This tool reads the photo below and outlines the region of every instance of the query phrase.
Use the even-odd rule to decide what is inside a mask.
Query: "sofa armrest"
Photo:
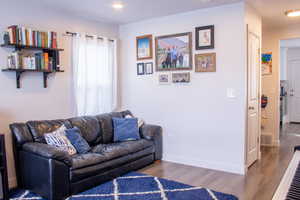
[[[156,125],[144,124],[140,129],[140,133],[142,138],[153,141],[155,146],[155,160],[161,160],[162,158],[162,127]]]
[[[30,143],[25,143],[23,146],[23,150],[27,152],[28,152],[41,156],[45,158],[57,160],[62,162],[69,166],[71,166],[71,158],[67,152],[59,150],[56,148],[50,145],[49,145],[42,143],[32,142]]]

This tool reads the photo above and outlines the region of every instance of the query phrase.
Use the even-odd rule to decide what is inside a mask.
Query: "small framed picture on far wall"
[[[144,63],[137,63],[137,75],[144,75],[145,73],[145,67]]]
[[[195,32],[196,38],[196,50],[210,49],[214,49],[214,45],[215,41],[214,36],[214,25],[210,25],[210,26],[197,27],[196,30],[196,34]]]
[[[152,74],[153,74],[153,63],[151,62],[145,63],[145,67],[144,65],[145,70],[145,74],[149,75]]]
[[[136,37],[136,51],[137,60],[139,60],[152,59],[153,55],[152,42],[152,35],[146,35],[142,36]]]

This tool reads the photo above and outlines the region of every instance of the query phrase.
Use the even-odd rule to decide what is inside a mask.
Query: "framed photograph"
[[[211,49],[215,48],[214,47],[214,25],[210,25],[210,26],[197,27],[196,30],[196,34],[195,32],[196,38],[196,50]]]
[[[262,70],[262,75],[271,75],[272,73],[272,53],[270,52],[271,53],[266,53],[262,54],[262,66],[261,64]]]
[[[150,75],[148,74],[153,74],[153,63],[151,62],[147,62],[149,63],[145,63],[145,74]]]
[[[188,72],[186,73],[173,73],[172,76],[172,82],[175,83],[189,83],[190,81],[190,73]]]
[[[160,85],[169,85],[171,83],[170,80],[170,73],[160,73],[158,76],[158,80]]]
[[[137,66],[137,75],[144,75],[145,74],[145,70],[144,63],[138,63]]]
[[[153,54],[152,35],[143,35],[145,36],[140,36],[136,38],[136,42],[137,56],[137,60],[151,59],[153,58]]]
[[[156,71],[160,71],[183,70],[191,70],[192,68],[192,33],[188,32],[190,33],[184,33],[164,36],[156,37],[155,39],[156,61]]]
[[[204,54],[196,54],[195,57],[195,72],[216,72],[216,53],[208,53]]]

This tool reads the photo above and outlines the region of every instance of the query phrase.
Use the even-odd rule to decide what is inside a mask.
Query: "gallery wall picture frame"
[[[136,37],[136,56],[138,61],[142,60],[151,59],[153,58],[153,38],[151,34],[147,35],[145,35]]]
[[[172,35],[159,36],[155,38],[156,65],[156,71],[165,71],[188,70],[192,70],[193,63],[192,40],[192,32],[185,32],[187,33],[171,34]]]
[[[153,62],[149,62],[145,63],[144,67],[145,69],[145,74],[149,75],[153,74]]]
[[[175,83],[190,83],[190,72],[185,72],[181,73],[172,73],[172,82]]]
[[[267,52],[269,53],[263,53],[261,57],[262,61],[261,68],[261,72],[263,76],[266,75],[271,75],[272,73],[272,52]]]
[[[171,83],[171,74],[168,72],[162,72],[164,73],[159,73],[158,76],[158,81],[159,85],[170,85]]]
[[[144,75],[145,73],[145,67],[144,63],[137,63],[137,75]]]
[[[216,72],[216,53],[205,53],[203,54],[195,54],[195,72]]]
[[[214,49],[215,45],[215,29],[214,25],[210,25],[208,26],[196,27],[195,30],[196,40],[195,45],[196,50],[213,49]]]

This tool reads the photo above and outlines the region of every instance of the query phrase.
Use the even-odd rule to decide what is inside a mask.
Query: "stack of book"
[[[56,32],[48,31],[47,32],[39,31],[24,27],[20,27],[15,25],[8,27],[7,31],[9,35],[9,40],[10,44],[16,44],[20,45],[37,47],[48,48],[57,48],[57,34]]]
[[[8,57],[8,69],[29,69],[34,70],[49,71],[53,71],[57,70],[55,68],[54,61],[52,57],[51,56],[50,58],[48,53],[39,52],[32,54],[24,54],[20,52],[12,52]]]

